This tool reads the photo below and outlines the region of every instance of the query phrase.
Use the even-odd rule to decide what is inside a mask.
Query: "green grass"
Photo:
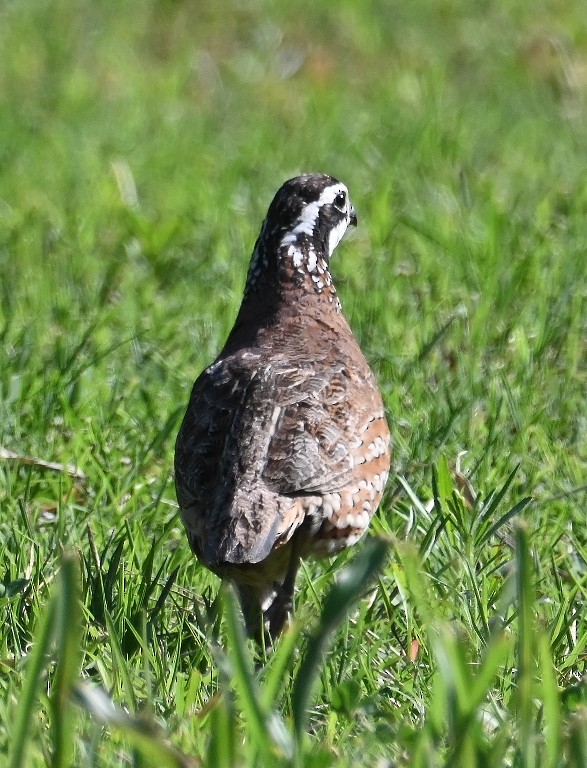
[[[0,763],[12,766],[353,766],[577,768],[587,765],[587,536],[585,524],[587,461],[587,38],[581,4],[563,1],[313,2],[263,4],[137,0],[135,4],[15,0],[0,6]],[[361,226],[336,252],[333,268],[346,313],[381,383],[394,440],[394,473],[368,543],[330,562],[306,563],[298,581],[296,620],[270,657],[259,661],[245,642],[233,595],[192,558],[177,515],[172,480],[172,443],[193,379],[216,355],[237,313],[251,248],[271,197],[285,178],[307,170],[330,172],[348,184]],[[473,501],[454,462],[460,461],[477,498]]]

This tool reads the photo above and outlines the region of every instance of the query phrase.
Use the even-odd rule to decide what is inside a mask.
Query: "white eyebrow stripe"
[[[340,193],[343,192],[348,195],[348,191],[345,185],[341,183],[337,183],[326,187],[322,192],[319,198],[315,201],[306,205],[299,216],[293,229],[284,235],[281,242],[281,246],[289,245],[295,242],[300,234],[312,235],[320,210],[325,204],[331,204]]]
[[[348,195],[348,191],[345,185],[341,183],[337,183],[329,186],[324,189],[319,198],[318,203],[320,207],[325,204],[329,204],[333,202],[339,193],[340,194],[342,192]]]

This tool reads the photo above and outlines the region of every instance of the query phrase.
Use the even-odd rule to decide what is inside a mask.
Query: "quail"
[[[330,271],[330,257],[349,225],[356,226],[357,218],[345,184],[326,174],[307,174],[287,180],[273,198],[253,251],[242,301],[234,326],[219,356],[196,380],[177,438],[175,452],[175,484],[181,515],[193,553],[207,568],[236,586],[249,635],[272,643],[283,628],[292,606],[295,579],[301,558],[330,556],[360,540],[381,499],[391,463],[390,435],[377,383],[344,317]]]

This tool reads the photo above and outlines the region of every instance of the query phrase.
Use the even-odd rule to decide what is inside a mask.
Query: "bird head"
[[[318,294],[332,283],[328,269],[331,256],[349,226],[357,226],[357,217],[346,186],[334,177],[324,174],[308,174],[289,179],[279,189],[270,205],[255,247],[250,267],[247,287],[248,291],[269,276],[298,284],[308,283]]]

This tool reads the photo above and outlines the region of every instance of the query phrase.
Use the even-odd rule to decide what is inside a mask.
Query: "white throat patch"
[[[344,235],[348,227],[348,221],[344,219],[330,231],[329,236],[328,246],[329,252],[329,258],[331,257],[334,250]]]

